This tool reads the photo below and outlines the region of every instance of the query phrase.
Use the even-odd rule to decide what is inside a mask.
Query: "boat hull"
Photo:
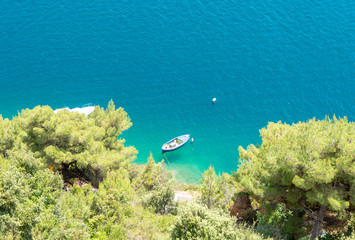
[[[164,144],[163,143],[162,149],[162,153],[174,151],[180,148],[185,145],[188,140],[190,139],[190,134],[184,134],[186,135],[182,135],[174,138],[170,140]],[[182,143],[175,147],[169,148],[165,148],[171,143],[175,141],[173,140],[178,140],[182,141]]]

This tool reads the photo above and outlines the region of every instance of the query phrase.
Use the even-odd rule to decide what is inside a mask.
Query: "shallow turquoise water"
[[[283,121],[290,123],[306,120],[313,117],[322,118],[326,115],[346,116],[353,121],[355,117],[354,99],[355,55],[355,5],[350,1],[283,1],[279,0],[261,1],[104,1],[16,1],[4,0],[0,9],[0,112],[6,117],[12,117],[22,108],[31,108],[37,105],[49,105],[56,109],[65,106],[73,108],[89,103],[103,106],[112,98],[118,106],[125,108],[133,122],[133,127],[123,135],[129,145],[134,145],[139,151],[137,162],[144,163],[151,152],[156,160],[162,160],[160,145],[175,136],[190,133],[195,140],[176,152],[166,154],[169,169],[175,170],[178,179],[188,182],[197,182],[201,172],[211,164],[219,171],[231,172],[237,169],[238,157],[237,147],[260,142],[259,129],[267,125],[268,121]],[[217,103],[213,106],[210,100],[217,97]]]

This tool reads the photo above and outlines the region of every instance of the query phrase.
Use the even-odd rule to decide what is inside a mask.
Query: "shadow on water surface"
[[[175,162],[175,163],[180,160],[184,158],[185,154],[184,155],[183,149],[179,149],[171,152],[168,152],[161,154],[161,160],[164,160],[168,165],[171,162]]]

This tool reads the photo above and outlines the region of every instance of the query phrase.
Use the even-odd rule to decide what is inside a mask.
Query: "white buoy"
[[[194,138],[191,138],[191,143],[195,142],[194,141]]]
[[[216,98],[213,98],[212,101],[212,103],[215,103],[216,102]]]

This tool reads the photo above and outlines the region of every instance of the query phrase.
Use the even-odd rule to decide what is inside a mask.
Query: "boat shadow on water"
[[[183,151],[186,149],[177,149],[179,150],[174,150],[176,151],[162,153],[162,161],[163,159],[166,163],[175,162],[182,159],[187,156],[183,153],[187,151]]]

